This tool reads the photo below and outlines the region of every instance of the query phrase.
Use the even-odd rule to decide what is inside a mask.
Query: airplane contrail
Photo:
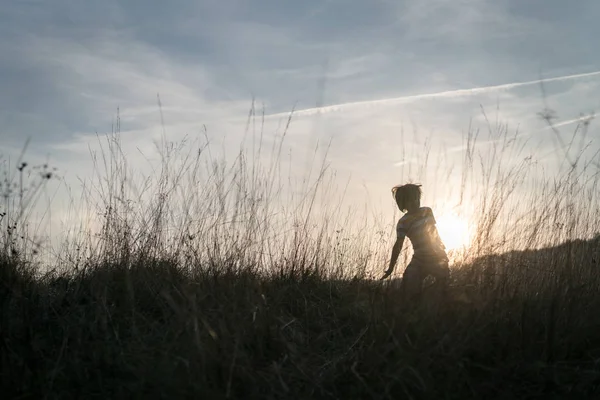
[[[295,116],[308,116],[323,113],[327,113],[349,108],[358,107],[400,104],[420,100],[434,98],[449,98],[465,96],[501,90],[505,90],[548,82],[564,81],[600,75],[600,71],[594,71],[594,72],[575,74],[535,80],[520,82],[516,82],[482,87],[478,87],[467,89],[459,89],[439,92],[404,96],[400,97],[375,100],[362,101],[345,103],[334,105],[310,108],[301,110],[297,110],[292,113]],[[289,116],[291,112],[285,112],[281,113],[270,114],[269,117],[274,117]]]
[[[519,138],[531,136],[544,131],[577,123],[584,123],[591,120],[595,117],[595,113],[590,115],[583,115],[577,118],[562,121],[554,123],[550,126],[545,127],[531,132],[517,134],[518,139]],[[475,144],[472,145],[478,147],[503,142],[504,138],[496,139],[473,143]],[[446,153],[452,153],[461,152],[467,149],[467,145],[458,145],[446,149]],[[418,161],[417,157],[393,163],[393,166],[400,166]]]
[[[560,127],[571,124],[578,123],[585,123],[585,122],[593,120],[595,118],[595,114],[590,114],[592,115],[583,115],[578,118],[563,121],[555,123],[551,123],[553,124],[549,126],[547,126],[539,130],[538,132],[548,130],[555,128]]]

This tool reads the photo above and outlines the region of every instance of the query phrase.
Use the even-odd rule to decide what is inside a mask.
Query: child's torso
[[[445,248],[439,236],[436,226],[436,222],[431,209],[427,207],[422,207],[417,210],[406,214],[398,221],[397,230],[398,237],[408,237],[412,244],[414,252],[413,258],[418,260],[427,261],[447,261],[447,257]]]

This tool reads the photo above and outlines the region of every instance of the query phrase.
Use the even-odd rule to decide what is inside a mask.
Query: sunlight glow
[[[456,215],[449,214],[451,215],[444,215],[436,216],[437,227],[440,236],[448,251],[454,251],[463,249],[469,246],[471,238],[469,226],[466,220]]]

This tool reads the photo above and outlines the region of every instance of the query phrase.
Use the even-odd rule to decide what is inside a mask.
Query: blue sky
[[[595,51],[599,28],[600,3],[594,0],[571,2],[555,0],[404,0],[244,1],[238,0],[112,1],[93,2],[68,0],[42,1],[4,1],[0,15],[0,136],[5,152],[17,151],[27,137],[31,137],[30,157],[50,157],[72,183],[91,170],[86,160],[95,133],[108,133],[119,107],[125,148],[147,147],[162,132],[156,94],[160,94],[166,129],[173,140],[206,127],[212,138],[232,145],[240,141],[252,98],[265,106],[267,117],[266,134],[273,134],[292,108],[299,110],[290,130],[290,147],[311,149],[317,141],[333,138],[330,154],[332,166],[356,181],[356,197],[367,185],[371,197],[388,199],[388,188],[411,175],[398,170],[408,161],[400,157],[401,148],[423,146],[426,136],[440,149],[460,146],[466,129],[486,125],[480,109],[532,137],[532,151],[552,151],[551,134],[536,115],[546,104],[556,110],[566,136],[576,125],[564,123],[599,109],[600,55]],[[539,78],[559,78],[545,85],[547,98],[543,102]],[[398,131],[404,129],[411,133],[401,142]],[[599,136],[593,127],[589,137]]]
[[[32,1],[7,2],[0,17],[2,59],[0,69],[3,89],[0,99],[3,134],[13,140],[28,134],[40,142],[71,139],[74,133],[105,130],[117,107],[133,114],[156,104],[155,94],[160,91],[165,106],[191,110],[198,105],[231,103],[242,109],[253,96],[266,103],[270,113],[325,104],[337,104],[510,83],[600,70],[598,55],[591,49],[598,30],[595,17],[600,11],[597,2],[531,1],[332,1],[281,2],[277,1],[177,1],[168,3],[143,1],[115,2],[80,2],[60,0],[52,2]],[[533,85],[531,97],[539,96],[539,88]],[[581,104],[584,112],[597,104]]]

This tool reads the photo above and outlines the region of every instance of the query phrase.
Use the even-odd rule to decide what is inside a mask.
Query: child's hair
[[[399,208],[402,212],[406,212],[408,203],[415,200],[419,201],[422,193],[420,184],[407,184],[403,185],[397,185],[392,188],[392,194]]]

